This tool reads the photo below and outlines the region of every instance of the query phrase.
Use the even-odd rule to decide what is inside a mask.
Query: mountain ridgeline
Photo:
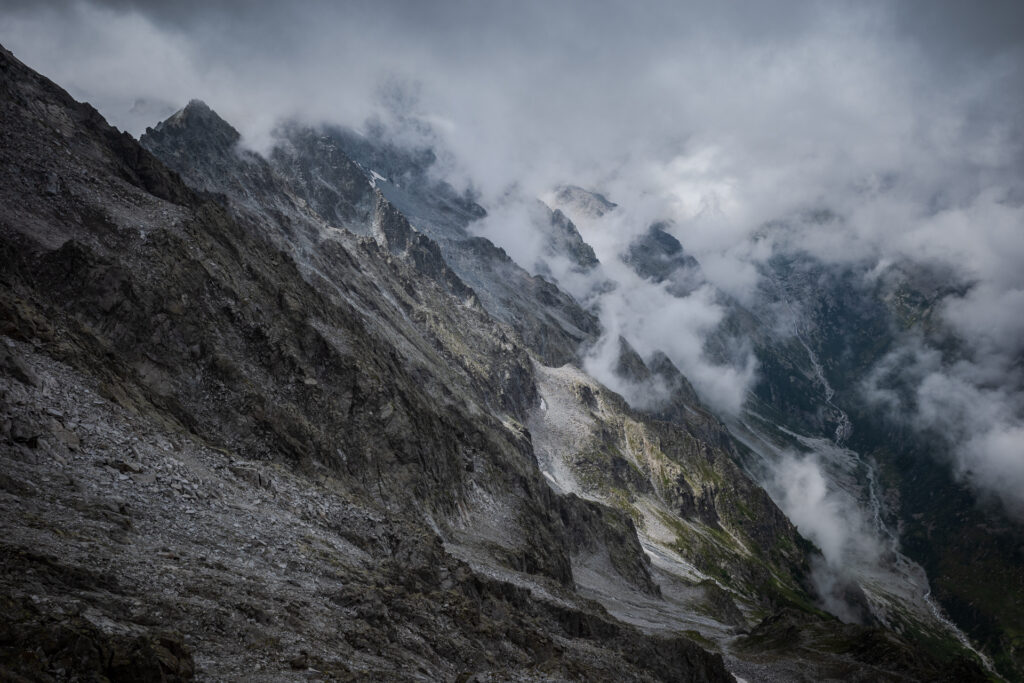
[[[746,449],[706,407],[667,356],[643,360],[622,340],[622,368],[671,382],[673,399],[658,411],[638,411],[579,369],[580,353],[603,334],[597,317],[546,277],[532,275],[469,227],[485,209],[428,173],[434,157],[339,128],[283,123],[267,155],[243,150],[237,130],[196,100],[136,141],[0,48],[0,197],[0,458],[0,599],[6,619],[0,633],[0,674],[11,680],[534,680],[986,680],[975,657],[932,623],[898,628],[876,617],[856,582],[840,587],[847,602],[861,609],[858,623],[844,623],[822,609],[828,602],[812,573],[822,558],[742,466]],[[551,246],[586,271],[597,260],[566,213],[550,211]],[[664,247],[697,278],[698,268],[654,231],[636,253]],[[602,196],[595,211],[615,208]]]

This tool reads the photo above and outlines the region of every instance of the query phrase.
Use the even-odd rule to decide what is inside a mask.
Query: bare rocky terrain
[[[843,624],[820,609],[804,572],[816,552],[730,457],[734,448],[725,429],[695,404],[690,422],[638,414],[574,369],[576,347],[595,335],[596,319],[548,280],[529,276],[486,240],[444,232],[439,218],[455,200],[441,193],[433,205],[384,187],[339,149],[326,157],[346,173],[320,205],[297,184],[312,169],[234,152],[238,133],[195,103],[143,141],[157,156],[7,53],[0,53],[0,440],[1,676],[11,680],[656,680],[701,681],[762,680],[983,680],[975,661],[874,624]],[[653,504],[672,528],[675,550],[700,576],[672,575],[649,544],[653,531],[636,510]],[[581,469],[600,467],[601,495],[552,484],[552,452]],[[575,423],[548,424],[540,410],[560,396],[568,418],[587,421],[582,442],[558,441]],[[411,223],[402,204],[423,209]],[[307,165],[320,158],[294,145]]]

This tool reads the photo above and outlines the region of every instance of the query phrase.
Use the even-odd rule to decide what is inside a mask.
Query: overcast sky
[[[909,144],[939,147],[966,137],[995,144],[994,136],[1014,135],[1020,150],[1024,13],[1020,2],[815,2],[729,3],[563,1],[559,2],[199,2],[60,2],[8,0],[0,19],[0,39],[26,62],[95,104],[114,123],[138,135],[158,117],[196,97],[205,100],[258,144],[274,120],[288,113],[358,124],[380,103],[382,83],[396,84],[419,96],[416,113],[433,121],[478,183],[492,189],[527,167],[541,185],[553,175],[597,175],[633,156],[667,159],[703,144],[722,148],[723,163],[790,166],[820,157],[888,169],[899,166]]]
[[[955,466],[967,480],[1024,513],[1024,208],[1024,2],[913,0],[838,2],[608,2],[361,1],[284,3],[247,1],[61,2],[0,0],[0,41],[24,61],[98,108],[112,123],[137,135],[193,98],[203,99],[238,128],[251,148],[266,149],[274,123],[287,116],[359,126],[371,115],[390,122],[392,134],[446,149],[443,171],[455,184],[475,186],[493,217],[479,229],[514,252],[528,250],[518,212],[507,204],[510,188],[524,198],[541,196],[557,183],[569,182],[603,191],[623,208],[606,222],[581,228],[620,287],[603,305],[607,328],[630,333],[641,352],[664,347],[718,408],[736,411],[757,370],[740,348],[735,364],[722,368],[703,358],[699,342],[721,315],[707,291],[677,303],[631,279],[613,260],[630,237],[658,218],[672,218],[675,233],[717,285],[744,300],[757,280],[756,262],[783,245],[755,239],[767,220],[791,220],[807,209],[828,208],[841,218],[828,226],[798,225],[774,240],[797,244],[826,259],[885,264],[905,257],[943,261],[976,287],[944,307],[943,316],[976,353],[968,362],[947,368],[927,347],[910,345],[900,353],[913,359],[920,387],[917,406],[894,406],[924,426],[947,425],[958,454]]]

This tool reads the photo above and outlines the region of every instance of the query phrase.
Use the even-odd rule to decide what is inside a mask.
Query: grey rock
[[[659,283],[666,282],[668,291],[676,296],[683,297],[687,296],[704,283],[705,279],[696,259],[685,252],[680,242],[668,232],[669,223],[659,222],[651,225],[646,232],[630,244],[624,257],[624,261],[633,267],[638,274]]]
[[[643,360],[635,350],[624,337],[620,336],[618,341],[619,347],[619,354],[615,370],[618,375],[634,383],[642,383],[649,380],[652,373]]]
[[[62,444],[70,450],[75,451],[80,447],[81,443],[79,436],[72,430],[67,428],[55,419],[51,420],[50,431],[58,442]]]
[[[120,460],[112,463],[112,466],[120,472],[128,474],[140,474],[143,470],[142,465],[136,461]]]
[[[41,434],[41,430],[34,424],[21,420],[15,419],[12,423],[10,429],[10,438],[16,443],[24,444],[32,448],[37,448],[39,444],[39,438]]]
[[[6,345],[0,344],[0,370],[21,382],[33,386],[39,386],[39,378],[31,368],[9,348]]]
[[[47,172],[45,186],[43,191],[47,195],[53,196],[59,194],[60,190],[60,178],[56,173],[52,171],[48,173]]]
[[[618,205],[610,201],[600,193],[589,191],[574,185],[566,185],[556,188],[555,200],[558,205],[568,207],[591,218],[598,218],[615,209]]]
[[[538,200],[533,206],[534,223],[542,232],[546,256],[557,256],[568,259],[576,272],[586,272],[597,266],[599,262],[591,246],[584,241],[575,224],[559,209],[553,210]]]

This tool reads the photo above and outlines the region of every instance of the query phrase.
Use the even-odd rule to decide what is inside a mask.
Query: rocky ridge
[[[287,123],[279,127],[277,143],[268,156],[278,173],[299,194],[310,198],[309,205],[331,223],[336,213],[316,200],[309,189],[310,179],[315,178],[314,188],[326,186],[334,202],[344,205],[358,202],[370,188],[377,190],[419,231],[434,240],[447,265],[472,289],[491,316],[515,329],[526,343],[549,364],[562,364],[576,359],[580,346],[596,338],[600,332],[596,317],[544,277],[531,275],[494,244],[472,235],[467,226],[486,215],[486,211],[470,197],[458,194],[448,183],[434,179],[429,170],[435,156],[428,150],[406,150],[385,142],[376,142],[347,129],[330,126],[315,129]],[[567,225],[563,231],[567,235],[552,246],[558,250],[566,243],[578,251],[574,257],[588,263],[585,243],[573,241]],[[332,224],[358,233],[366,227],[359,220],[344,220]],[[187,180],[196,172],[192,167],[178,169]],[[141,142],[150,145],[146,135]]]

